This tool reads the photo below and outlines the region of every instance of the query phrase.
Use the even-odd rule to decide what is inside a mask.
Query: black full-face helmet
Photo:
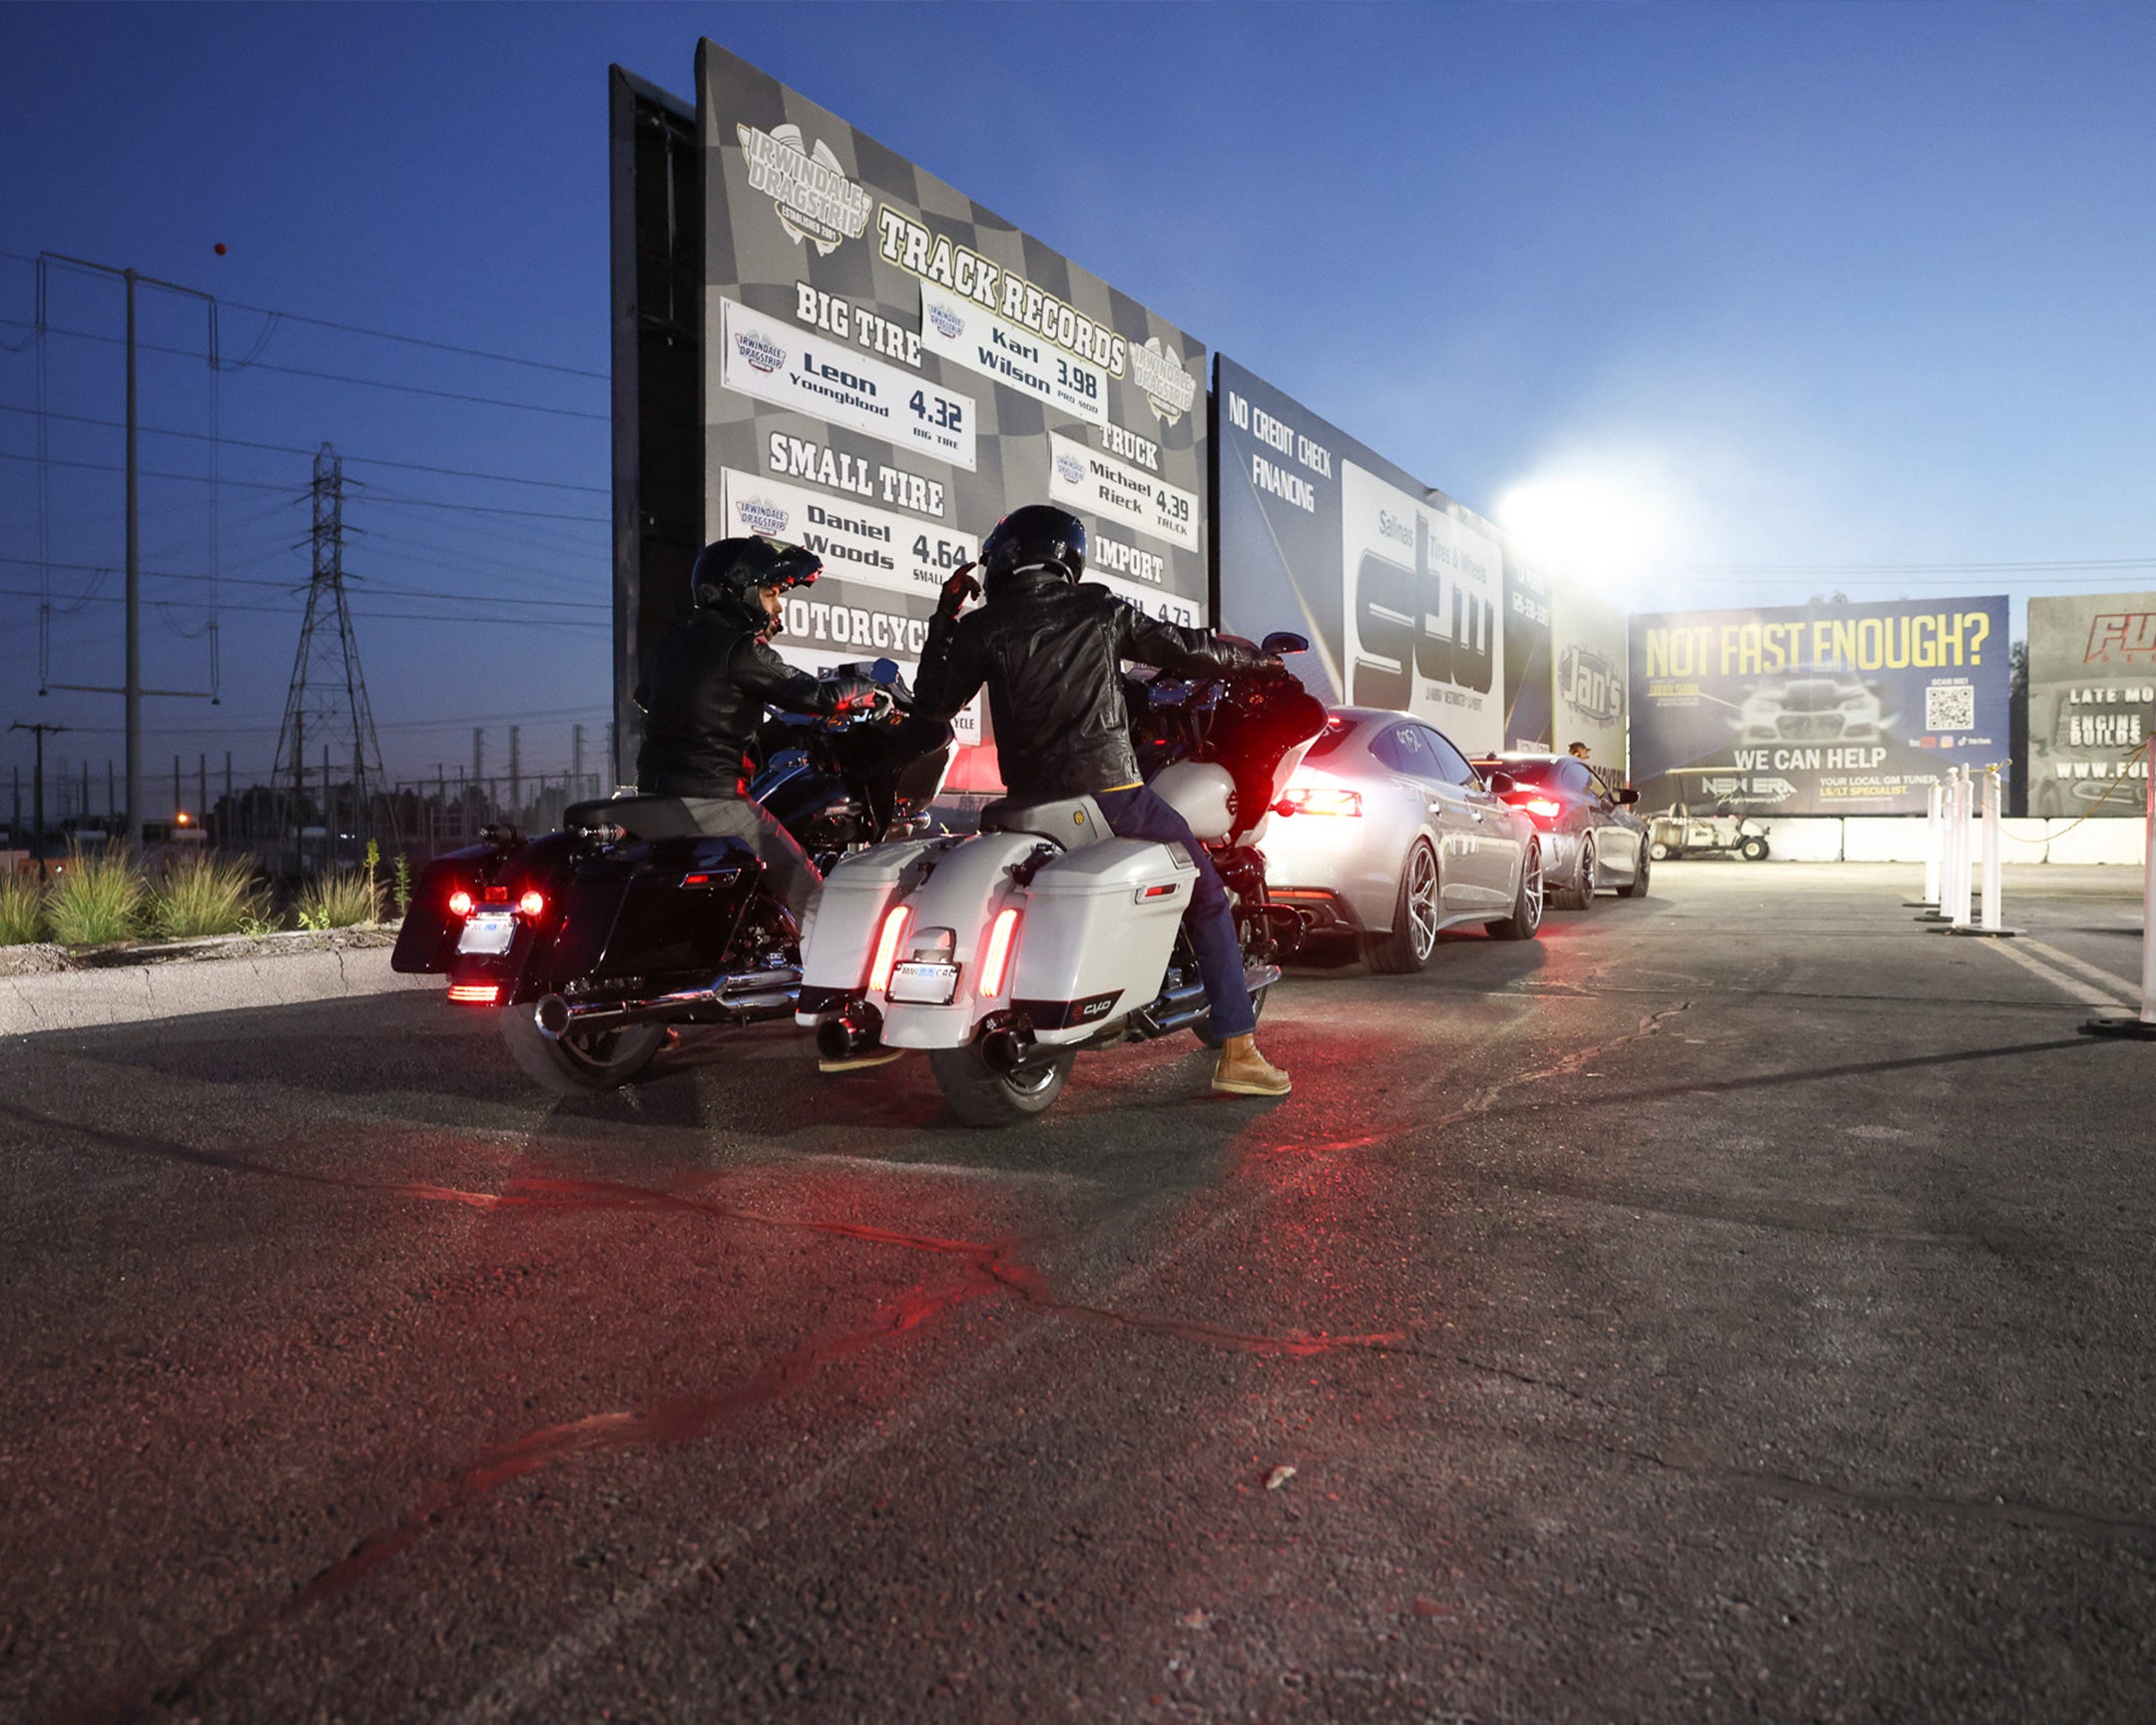
[[[785,590],[814,581],[822,567],[820,557],[804,547],[773,538],[754,536],[724,539],[707,545],[697,558],[691,577],[693,604],[726,620],[767,633],[778,633],[778,627],[766,614],[758,590],[769,586]]]
[[[1074,585],[1082,579],[1086,561],[1087,537],[1085,528],[1076,516],[1053,505],[1033,504],[1014,509],[1000,521],[981,543],[980,565],[984,579],[989,582],[1023,568],[1046,567],[1060,571]]]

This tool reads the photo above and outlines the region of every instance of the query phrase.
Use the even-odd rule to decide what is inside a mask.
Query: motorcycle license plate
[[[949,1004],[954,1000],[958,981],[958,965],[951,963],[916,961],[905,961],[892,966],[886,997],[895,1002],[917,1004]]]
[[[508,952],[513,939],[515,924],[513,914],[480,912],[472,915],[466,922],[460,935],[456,950],[460,953],[499,954]]]

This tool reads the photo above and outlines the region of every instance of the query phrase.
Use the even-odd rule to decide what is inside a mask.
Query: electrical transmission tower
[[[294,827],[302,826],[310,749],[321,764],[320,794],[325,856],[333,855],[337,813],[331,775],[349,768],[351,801],[347,813],[355,829],[371,837],[375,800],[387,801],[389,792],[359,660],[343,571],[342,472],[339,458],[327,442],[316,453],[313,466],[311,547],[312,570],[273,771],[274,784],[291,800]]]

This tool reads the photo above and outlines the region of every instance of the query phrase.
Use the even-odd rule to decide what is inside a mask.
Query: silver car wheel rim
[[[1524,896],[1530,927],[1538,927],[1544,909],[1544,879],[1539,847],[1530,847],[1525,865]]]
[[[1438,921],[1437,871],[1434,860],[1426,848],[1418,845],[1410,858],[1407,898],[1413,953],[1419,959],[1426,957],[1433,947]]]
[[[1583,899],[1592,897],[1596,890],[1596,858],[1592,841],[1583,844],[1578,870],[1578,888]]]

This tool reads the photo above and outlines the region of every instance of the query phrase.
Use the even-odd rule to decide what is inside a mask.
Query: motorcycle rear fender
[[[1020,957],[1024,946],[1023,912],[1029,894],[1012,879],[1012,870],[1030,860],[1045,842],[1031,834],[988,833],[942,848],[927,878],[902,898],[908,912],[896,959],[930,958],[958,965],[955,997],[949,1006],[889,1001],[887,991],[871,990],[867,996],[883,1016],[882,1041],[893,1047],[928,1048],[963,1046],[971,1041],[981,1018],[1008,1005],[1012,967],[1006,966],[1005,992],[984,999],[978,994],[979,966],[992,923],[1003,908],[1016,904],[1021,913],[1017,937]],[[882,918],[875,919],[856,975],[863,986]],[[950,944],[944,947],[936,930],[949,930]],[[819,910],[815,939],[822,940],[822,914]]]

